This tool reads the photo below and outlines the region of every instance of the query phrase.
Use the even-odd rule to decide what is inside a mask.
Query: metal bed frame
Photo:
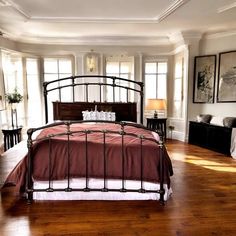
[[[149,129],[140,124],[129,122],[127,122],[95,121],[98,122],[102,122],[120,124],[120,131],[100,130],[83,130],[71,131],[71,125],[78,123],[84,123],[92,121],[62,121],[40,127],[39,128],[29,129],[27,133],[28,135],[28,154],[27,158],[28,168],[26,188],[26,194],[28,202],[31,203],[33,199],[33,192],[38,192],[42,191],[46,192],[61,191],[70,192],[75,191],[82,192],[80,191],[88,192],[93,191],[110,192],[108,191],[117,192],[138,192],[142,194],[149,192],[160,194],[160,203],[164,205],[164,197],[165,191],[164,186],[164,159],[165,157],[163,153],[164,147],[162,140],[158,142],[154,139],[147,138],[142,135],[136,135],[131,133],[127,133],[123,130],[125,126],[133,126],[148,130]],[[66,131],[60,134],[53,134],[42,139],[48,140],[49,150],[51,150],[51,140],[58,136],[66,136],[67,144],[67,155],[66,157],[69,164],[70,160],[70,138],[75,133],[85,133],[86,159],[86,188],[71,188],[70,183],[70,167],[67,171],[67,188],[63,189],[56,189],[51,186],[51,178],[48,179],[48,188],[44,189],[34,189],[32,177],[33,169],[33,144],[37,139],[33,140],[32,137],[35,131],[41,130],[45,128],[53,127],[60,125],[66,125]],[[73,102],[75,102],[75,88],[78,87],[85,86],[85,101],[88,102],[89,94],[89,86],[93,85],[97,85],[99,89],[100,102],[102,102],[102,89],[110,85],[113,89],[113,102],[115,102],[115,88],[124,88],[127,92],[127,102],[129,102],[129,90],[136,92],[140,97],[140,123],[143,124],[143,83],[131,80],[116,77],[96,75],[86,75],[84,76],[73,76],[43,83],[45,104],[45,116],[46,124],[48,121],[48,93],[58,90],[59,92],[59,96],[60,102],[62,97],[61,94],[63,88],[72,87],[72,92]],[[121,136],[122,168],[122,189],[108,189],[106,185],[106,166],[107,162],[106,157],[106,134],[116,133]],[[103,188],[99,189],[89,188],[88,183],[88,161],[87,148],[88,144],[87,139],[89,135],[94,132],[100,132],[103,136],[103,163],[101,163],[104,167],[104,174],[103,178],[104,184]],[[137,139],[139,139],[141,152],[140,153],[141,168],[140,181],[140,189],[126,189],[124,185],[125,180],[124,175],[125,168],[124,163],[124,136],[132,136]],[[159,147],[160,157],[160,173],[159,179],[160,189],[158,190],[145,190],[143,187],[143,156],[142,149],[144,140],[148,140],[154,143]],[[133,84],[133,87],[127,87],[119,84],[120,81],[125,81]],[[70,81],[71,83],[62,86],[58,86],[60,81]],[[83,82],[84,77],[90,79],[92,83]],[[102,82],[94,82],[93,80],[98,78],[102,80]],[[107,83],[107,79],[111,79],[113,83]],[[49,151],[48,156],[51,157],[51,151]],[[51,88],[47,87],[51,84]],[[51,166],[49,166],[50,171]]]
[[[155,193],[160,194],[160,204],[164,205],[164,196],[165,192],[164,185],[164,154],[163,150],[164,146],[162,141],[158,141],[153,138],[148,138],[142,135],[137,135],[132,133],[128,133],[124,131],[124,126],[132,126],[143,129],[150,130],[149,129],[139,124],[123,122],[101,121],[95,121],[101,123],[114,123],[120,125],[120,130],[116,131],[106,130],[82,130],[71,131],[71,125],[75,124],[92,122],[90,121],[72,121],[70,122],[59,122],[41,127],[28,130],[28,151],[27,162],[28,166],[27,179],[27,184],[26,191],[28,203],[31,203],[33,199],[33,192],[52,192],[61,191],[70,192],[74,191],[83,192],[90,192],[94,191],[107,192],[137,192],[141,194],[148,193]],[[49,176],[48,183],[48,188],[42,189],[35,189],[33,186],[32,176],[33,170],[33,143],[41,141],[46,140],[48,141],[49,151],[48,155],[49,161],[49,173],[51,173],[51,152],[52,148],[51,141],[54,137],[55,138],[59,136],[65,136],[66,143],[67,149],[66,156],[68,165],[67,174],[67,188],[53,188],[51,184],[52,180]],[[86,188],[71,188],[70,183],[70,138],[77,133],[85,133],[85,153],[86,173],[85,177],[86,181]],[[107,167],[106,144],[107,146],[106,137],[106,136],[110,134],[117,134],[121,136],[122,176],[122,189],[111,189],[107,188],[106,184],[107,176]],[[103,134],[103,163],[100,163],[104,166],[103,181],[103,188],[89,188],[88,183],[89,176],[88,173],[88,136],[94,132]],[[139,140],[140,146],[140,189],[128,189],[124,187],[125,177],[124,175],[125,171],[125,167],[124,138],[126,136],[131,136]],[[158,190],[148,190],[144,189],[143,184],[143,144],[144,140],[148,140],[158,146],[159,155],[160,159],[159,166],[160,164],[159,171],[160,175],[159,179],[160,189]],[[46,136],[40,139],[32,139],[33,132],[47,128],[54,127],[60,125],[65,125],[65,132]]]

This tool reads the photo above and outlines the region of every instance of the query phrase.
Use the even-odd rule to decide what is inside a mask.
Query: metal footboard
[[[33,192],[56,192],[54,191],[65,192],[90,192],[94,191],[101,192],[137,192],[141,194],[150,193],[155,193],[160,194],[160,203],[164,205],[164,196],[165,192],[164,185],[164,158],[165,158],[163,150],[164,146],[162,139],[159,141],[153,138],[149,138],[144,136],[126,132],[125,129],[126,126],[131,126],[148,130],[148,129],[141,125],[135,123],[123,122],[99,121],[94,121],[98,123],[114,123],[120,125],[120,130],[116,131],[103,129],[104,130],[89,129],[81,130],[71,130],[71,124],[88,123],[92,121],[73,121],[71,122],[60,122],[33,129],[28,129],[28,168],[26,190],[28,203],[31,203],[33,199]],[[89,178],[88,167],[88,136],[93,133],[101,133],[102,139],[102,146],[103,154],[102,152],[103,168],[103,188],[90,188],[88,182]],[[120,189],[108,188],[106,183],[108,178],[108,162],[106,149],[108,144],[106,139],[109,134],[115,134],[121,136],[121,143],[122,171],[122,186]],[[71,157],[70,148],[71,143],[70,142],[71,137],[76,134],[84,134],[85,138],[84,142],[85,148],[85,179],[86,183],[84,188],[72,188],[70,183],[71,177],[70,161]],[[65,158],[67,159],[67,188],[56,188],[52,186],[52,180],[51,176],[52,166],[51,162],[52,148],[52,139],[59,136],[65,136],[66,140],[67,150]],[[140,176],[138,181],[140,181],[140,188],[136,189],[130,189],[125,187],[125,153],[124,149],[125,145],[125,136],[133,137],[138,140],[140,148]],[[159,166],[159,179],[160,189],[156,190],[148,190],[144,188],[143,183],[144,182],[143,175],[143,149],[145,139],[157,145],[160,159]],[[35,189],[33,186],[32,174],[33,176],[33,161],[34,157],[33,150],[33,146],[35,142],[43,141],[43,140],[48,142],[48,164],[49,162],[48,170],[48,187],[44,189]],[[47,128],[53,127],[65,124],[65,132],[61,133],[53,134],[37,139],[32,139],[34,132]]]

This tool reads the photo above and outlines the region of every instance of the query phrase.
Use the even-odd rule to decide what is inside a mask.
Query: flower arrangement
[[[19,103],[23,100],[23,96],[18,92],[16,88],[15,88],[13,93],[8,93],[5,95],[6,99],[6,101],[10,104],[15,103]]]

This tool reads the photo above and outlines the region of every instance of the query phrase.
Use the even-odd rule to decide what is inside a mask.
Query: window
[[[182,116],[182,103],[183,91],[182,87],[183,75],[183,59],[181,58],[176,61],[175,68],[174,89],[174,117],[181,118]]]
[[[44,58],[44,81],[51,81],[56,80],[58,79],[72,76],[72,60],[68,58]],[[61,100],[65,102],[68,101],[68,102],[72,101],[72,88],[70,87],[68,88],[63,88],[60,90],[53,91],[49,93],[48,98],[48,100],[49,121],[53,121],[52,103],[54,101]],[[71,82],[67,81],[69,82],[63,81],[59,81],[61,82],[58,82],[57,86],[63,86]],[[49,89],[53,87],[55,87],[55,85],[49,85],[48,88]]]
[[[24,95],[24,87],[22,63],[22,58],[19,54],[6,51],[2,51],[2,64],[4,77],[5,93],[13,93],[15,89],[22,95]],[[18,125],[24,125],[24,117],[25,111],[24,102],[20,102],[22,103],[17,104],[17,121]],[[3,115],[3,119],[2,120],[3,124],[11,124],[10,104],[7,104],[7,108],[5,115]]]
[[[132,80],[133,78],[133,61],[130,57],[126,62],[123,58],[123,60],[111,61],[108,60],[106,63],[106,75],[109,76],[114,76],[126,79]],[[127,100],[127,96],[129,96],[128,100],[133,102],[134,98],[134,93],[130,90],[127,95],[127,89],[116,87],[115,90],[115,97],[114,97],[116,102],[126,102]],[[107,87],[106,96],[106,100],[109,102],[113,101],[113,87],[111,86],[112,87]],[[125,81],[120,81],[119,84],[120,86],[129,87],[134,86]],[[113,79],[108,79],[107,82],[108,83],[112,84],[113,83]]]
[[[146,99],[158,98],[161,99],[166,99],[166,95],[167,77],[167,62],[146,62],[145,65],[145,93]]]
[[[27,112],[28,116],[26,119],[28,128],[29,127],[36,127],[42,125],[43,116],[42,112],[41,93],[41,88],[39,76],[39,70],[38,59],[34,58],[26,58],[26,71],[27,91],[28,94],[27,99],[28,100],[27,107]]]
[[[40,82],[39,61],[37,58],[27,58],[23,57],[20,53],[9,52],[4,50],[1,54],[2,54],[2,64],[4,76],[4,83],[5,93],[12,93],[16,88],[20,94],[24,96],[23,101],[17,105],[17,117],[18,125],[23,125],[26,129],[29,127],[33,127],[42,125],[43,121],[42,97],[42,86]],[[45,81],[49,81],[60,78],[72,76],[72,60],[67,58],[45,58],[44,63],[44,77]],[[11,125],[11,117],[10,108],[8,104],[8,108],[6,111],[2,111],[2,124]],[[62,99],[65,101],[69,101],[71,99],[72,95],[70,88],[63,88],[63,95]],[[51,97],[50,96],[50,101],[54,101],[59,99],[59,93],[53,93]],[[52,118],[52,103],[49,102],[49,108],[50,114]],[[65,82],[61,81],[59,85],[65,85]]]
[[[24,58],[18,53],[14,53],[6,51],[2,52],[3,69],[4,75],[5,93],[12,93],[16,89],[20,94],[24,96],[23,101],[16,105],[17,113],[17,122],[20,127],[21,124],[25,128],[38,126],[42,124],[42,108],[41,99],[39,74],[38,67],[38,59],[32,58]],[[8,108],[5,115],[3,115],[3,124],[11,125],[11,120],[10,107],[7,103]]]

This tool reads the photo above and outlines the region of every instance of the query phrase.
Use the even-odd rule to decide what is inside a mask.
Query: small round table
[[[12,147],[16,144],[20,142],[21,140],[21,133],[22,127],[14,127],[12,128],[2,129],[2,132],[4,136],[4,151],[5,151]]]

